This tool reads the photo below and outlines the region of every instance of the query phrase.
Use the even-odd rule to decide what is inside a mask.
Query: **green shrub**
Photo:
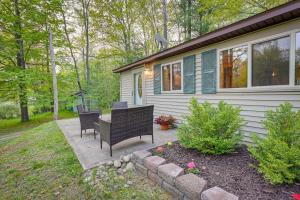
[[[241,140],[242,136],[239,130],[244,122],[240,115],[240,109],[227,104],[221,100],[216,108],[207,102],[200,104],[193,98],[190,103],[189,109],[191,113],[189,116],[185,117],[185,121],[178,129],[178,137],[179,141],[184,147],[188,148],[195,149],[203,153],[212,154],[221,154],[233,152],[236,148],[239,141]]]
[[[278,108],[274,111],[266,111],[266,119],[267,120],[263,121],[264,126],[268,132],[267,138],[260,138],[255,134],[253,138],[255,145],[250,147],[249,150],[254,158],[259,161],[258,169],[264,176],[267,180],[273,184],[292,183],[300,179],[300,111],[296,112],[292,112],[292,105],[289,103],[284,103]]]
[[[8,119],[15,118],[20,116],[20,110],[18,105],[11,102],[6,102],[1,104],[0,105],[0,119]]]

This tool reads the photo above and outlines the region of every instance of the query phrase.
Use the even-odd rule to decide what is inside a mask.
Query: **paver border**
[[[209,191],[210,191],[217,187],[215,187],[209,188],[203,191],[204,187],[196,188],[195,189],[200,191],[193,191],[202,195],[198,195],[193,199],[191,199],[191,194],[186,194],[188,193],[186,192],[191,190],[191,188],[186,188],[184,187],[188,187],[188,185],[182,185],[178,188],[178,184],[170,184],[170,177],[167,177],[167,174],[164,174],[164,176],[159,175],[159,170],[156,171],[151,168],[154,165],[158,167],[158,169],[163,167],[166,165],[173,166],[178,169],[181,168],[173,163],[172,164],[168,163],[167,164],[163,162],[157,166],[157,163],[153,163],[153,165],[152,165],[148,163],[145,165],[145,159],[153,155],[148,151],[144,150],[142,151],[137,151],[133,153],[135,159],[132,159],[133,164],[134,164],[137,171],[146,177],[155,182],[161,187],[171,194],[171,195],[177,199],[184,200],[215,200],[213,199],[209,199],[203,195],[202,194]],[[235,199],[236,200],[240,199],[239,198],[233,194],[230,193],[220,188],[221,189],[214,192],[218,192],[224,192]],[[178,178],[187,174],[183,173],[179,173],[178,176],[174,177],[174,181]],[[199,181],[203,181],[207,181],[202,178],[198,177]],[[152,159],[147,159],[147,163],[148,161]],[[221,193],[218,195],[222,196],[222,194]],[[151,169],[149,169],[149,165],[150,167]],[[172,174],[171,171],[170,174]],[[158,157],[160,156],[155,156]]]

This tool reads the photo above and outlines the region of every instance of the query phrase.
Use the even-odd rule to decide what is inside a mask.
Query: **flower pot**
[[[169,129],[169,125],[167,124],[162,124],[160,126],[162,131],[163,130],[168,130]]]

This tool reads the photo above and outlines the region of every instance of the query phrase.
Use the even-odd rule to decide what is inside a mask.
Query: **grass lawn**
[[[107,181],[103,183],[104,190],[97,189],[84,182],[84,174],[83,170],[71,148],[68,144],[55,122],[47,122],[31,130],[26,131],[18,138],[8,140],[0,143],[0,199],[93,199],[161,199],[167,199],[170,197],[158,187],[148,182],[143,178],[133,178],[135,184],[129,187],[123,188],[122,187],[115,191],[110,191],[116,178],[112,177]],[[113,172],[109,174],[115,175]]]
[[[38,126],[43,123],[48,122],[53,120],[53,113],[49,112],[40,114],[30,116],[30,121],[22,123],[19,118],[11,119],[0,120],[0,136],[8,134],[31,129]],[[59,114],[59,119],[61,119],[72,118],[77,117],[77,113],[72,112],[68,111],[61,111]]]

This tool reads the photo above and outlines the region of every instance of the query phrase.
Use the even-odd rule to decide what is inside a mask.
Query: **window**
[[[289,68],[290,46],[290,37],[284,37],[282,38],[276,39],[252,45],[252,86],[259,86],[280,85],[289,85]]]
[[[299,32],[297,33],[296,34],[296,48],[295,57],[296,61],[295,64],[296,62],[295,71],[295,85],[300,85],[300,32]]]
[[[223,88],[240,88],[247,87],[247,81],[248,53],[248,47],[246,46],[241,46],[243,47],[230,48],[232,49],[225,50],[220,52],[220,87]]]
[[[163,91],[170,91],[170,87],[171,89],[170,84],[170,65],[166,65],[162,67],[162,74],[163,78],[162,76],[163,84]]]
[[[182,66],[181,62],[177,62],[175,63],[174,63],[162,65],[162,90],[165,91],[181,91],[182,87]]]
[[[172,64],[172,90],[181,90],[181,63],[174,63],[176,64]]]

